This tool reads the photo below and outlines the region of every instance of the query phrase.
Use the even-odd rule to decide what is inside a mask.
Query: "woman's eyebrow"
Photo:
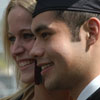
[[[8,31],[8,35],[12,35],[12,33]]]

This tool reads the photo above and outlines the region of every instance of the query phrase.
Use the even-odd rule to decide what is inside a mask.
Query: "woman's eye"
[[[34,38],[34,34],[26,33],[24,33],[23,36],[24,39],[30,39]]]
[[[16,38],[13,36],[9,37],[8,39],[11,43],[15,43],[14,42]]]

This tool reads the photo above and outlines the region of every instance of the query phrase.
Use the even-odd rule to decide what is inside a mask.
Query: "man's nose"
[[[10,50],[11,48],[11,52],[13,56],[16,55],[23,53],[24,49],[23,44],[19,41],[17,40],[12,44]]]
[[[44,54],[44,50],[43,43],[41,42],[35,41],[35,42],[29,54],[33,57],[35,58],[42,57]]]

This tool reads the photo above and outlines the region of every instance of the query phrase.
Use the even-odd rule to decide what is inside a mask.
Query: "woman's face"
[[[31,27],[32,17],[30,12],[29,12],[25,9],[19,6],[15,6],[17,7],[12,8],[8,15],[8,38],[10,42],[11,46],[10,44],[10,52],[18,67],[20,71],[21,75],[21,80],[25,83],[30,83],[34,81],[34,62],[33,58],[29,55],[29,53],[34,43],[34,36],[31,31]]]

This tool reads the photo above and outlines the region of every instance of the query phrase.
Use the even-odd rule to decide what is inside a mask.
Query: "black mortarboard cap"
[[[46,11],[57,10],[64,10],[73,11],[88,12],[100,14],[100,0],[38,0],[36,6],[35,11],[34,9],[32,16],[33,14],[33,18],[34,17],[39,14]]]

